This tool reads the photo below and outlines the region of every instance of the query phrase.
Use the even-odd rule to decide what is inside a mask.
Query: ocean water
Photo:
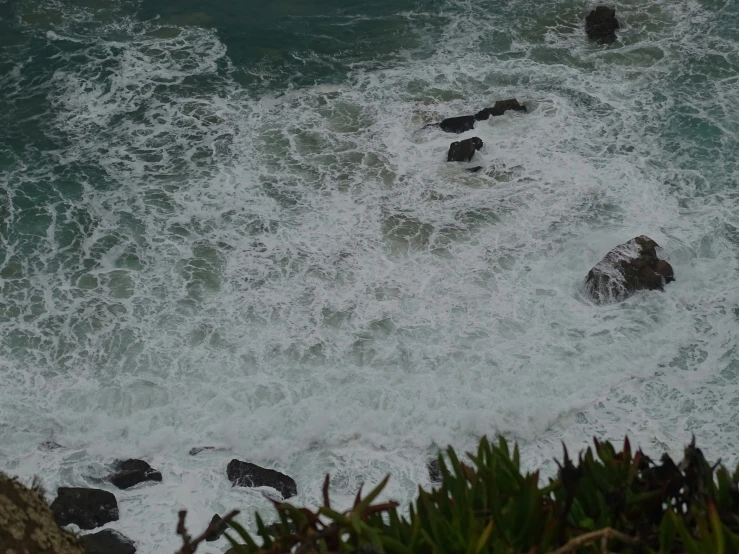
[[[51,495],[57,486],[93,486],[117,458],[142,457],[163,473],[164,483],[117,492],[122,518],[108,526],[134,538],[141,554],[175,551],[176,512],[187,507],[191,531],[202,529],[216,511],[242,508],[241,522],[250,525],[254,509],[271,513],[262,491],[231,488],[224,467],[234,457],[283,470],[298,481],[298,503],[318,504],[327,471],[336,503],[348,505],[357,488],[393,474],[385,495],[406,503],[428,479],[424,462],[446,444],[469,450],[481,435],[501,434],[520,444],[525,465],[551,471],[563,441],[574,453],[595,437],[620,441],[626,433],[650,455],[677,454],[693,434],[707,454],[733,465],[739,457],[739,4],[730,0],[620,0],[614,4],[622,26],[617,43],[603,47],[586,41],[582,21],[592,4],[583,0],[489,2],[481,0],[276,0],[266,4],[245,0],[0,0],[0,468],[25,479],[38,474]],[[644,233],[663,246],[678,279],[663,292],[642,292],[619,304],[596,306],[582,293],[583,278],[610,248]],[[509,96],[524,102],[530,111],[490,119],[462,137],[480,136],[486,144],[470,164],[445,164],[447,145],[460,137],[423,126],[449,116],[469,114]],[[209,445],[229,450],[188,456],[190,448]],[[222,540],[200,549],[207,554],[226,550]]]

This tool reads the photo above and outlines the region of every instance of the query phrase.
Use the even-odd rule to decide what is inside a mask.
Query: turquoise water
[[[175,549],[175,512],[186,505],[194,529],[227,508],[269,510],[260,493],[230,488],[224,468],[232,456],[284,470],[298,481],[298,502],[319,503],[323,474],[331,472],[338,502],[350,502],[358,486],[394,474],[387,495],[405,502],[428,480],[424,461],[445,443],[465,450],[482,434],[502,433],[521,444],[527,465],[539,464],[559,453],[562,440],[574,451],[594,436],[616,440],[627,433],[649,453],[677,452],[693,433],[710,456],[737,462],[739,386],[739,207],[737,155],[739,116],[739,6],[731,2],[622,1],[615,4],[622,24],[617,43],[604,47],[586,42],[581,22],[591,5],[583,1],[287,2],[5,1],[0,6],[0,467],[26,478],[39,473],[47,487],[91,484],[118,457],[143,457],[164,473],[163,484],[118,492],[122,520],[110,525],[134,538],[143,554]],[[610,248],[645,233],[664,247],[678,278],[665,292],[643,292],[618,305],[594,306],[581,292],[582,279]],[[493,118],[462,137],[480,136],[486,144],[471,163],[485,168],[474,175],[444,162],[448,144],[459,137],[423,127],[445,117],[467,114],[515,95],[530,111]],[[191,446],[220,445],[231,452],[187,456]],[[50,451],[38,446],[49,439],[65,447]]]

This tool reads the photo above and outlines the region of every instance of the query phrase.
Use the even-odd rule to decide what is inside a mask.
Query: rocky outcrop
[[[483,142],[478,136],[460,141],[456,141],[451,144],[449,148],[447,159],[448,162],[469,162],[472,158],[477,150],[480,150],[483,146]]]
[[[274,470],[263,468],[254,464],[234,459],[227,465],[227,476],[234,486],[253,487],[258,487],[267,486],[276,489],[286,499],[296,495],[297,493],[297,486],[294,480],[290,477],[280,472]]]
[[[85,535],[80,538],[84,550],[84,554],[136,554],[135,543],[123,535],[113,530],[107,529],[96,533]]]
[[[636,291],[641,290],[662,290],[665,285],[675,280],[673,269],[666,259],[662,250],[656,242],[646,236],[642,235],[616,247],[612,250],[588,273],[585,283],[586,290],[595,301],[599,303],[624,300]]]
[[[585,27],[588,38],[601,43],[609,43],[616,40],[616,35],[615,31],[619,28],[619,23],[615,15],[615,9],[603,5],[597,7],[588,14],[585,21]]]
[[[143,482],[149,481],[162,482],[162,476],[160,472],[153,469],[146,461],[135,459],[129,459],[117,463],[115,473],[109,476],[107,480],[120,489],[126,489]]]
[[[453,133],[460,134],[474,128],[475,122],[475,116],[460,116],[458,117],[448,118],[439,123],[439,126],[443,131]]]
[[[74,523],[82,529],[90,530],[119,519],[119,511],[115,496],[110,492],[98,489],[59,487],[57,498],[53,501],[50,507],[58,524],[64,526]]]
[[[28,488],[12,478],[0,473],[0,553],[5,554],[9,553],[20,554],[82,554],[82,550],[74,536],[59,527],[51,510],[44,500],[39,491]]]
[[[520,104],[516,98],[506,100],[496,101],[493,107],[484,109],[480,111],[474,116],[476,120],[486,120],[493,116],[502,116],[507,111],[517,111],[526,112],[527,110],[526,106]]]

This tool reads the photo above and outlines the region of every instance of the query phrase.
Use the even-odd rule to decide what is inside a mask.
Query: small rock
[[[162,476],[160,472],[153,469],[146,461],[135,459],[130,459],[118,463],[116,467],[116,472],[107,478],[112,484],[121,489],[126,489],[146,481],[151,481],[162,482]]]
[[[233,459],[227,466],[227,476],[234,486],[253,487],[269,486],[280,492],[284,499],[297,495],[297,486],[294,480],[290,477],[280,472],[274,470],[263,468],[254,464]]]
[[[458,117],[448,118],[443,120],[438,126],[445,132],[455,133],[459,134],[465,132],[474,128],[475,122],[475,116],[460,116]]]
[[[597,7],[588,14],[585,21],[586,32],[589,39],[602,43],[609,43],[615,41],[617,37],[615,32],[620,26],[615,14],[615,9],[603,5]]]
[[[427,468],[429,475],[432,484],[440,484],[442,481],[442,476],[441,467],[438,459],[432,459],[427,464]]]
[[[526,106],[520,104],[516,98],[511,99],[496,101],[493,107],[483,109],[474,116],[476,120],[486,120],[492,116],[501,116],[508,110],[526,112],[527,110]]]
[[[64,446],[59,444],[52,440],[47,440],[43,442],[39,445],[40,449],[48,451],[51,451],[64,448]]]
[[[472,173],[476,173],[482,170],[483,168],[483,166],[474,166],[476,167],[468,168],[465,170],[469,172]]]
[[[586,290],[595,301],[599,303],[624,300],[637,290],[662,290],[665,285],[675,280],[673,268],[665,258],[662,250],[656,242],[646,236],[642,235],[612,249],[588,274],[585,282]]]
[[[212,542],[220,539],[223,534],[225,530],[225,525],[220,531],[209,535],[205,538],[207,542]],[[221,517],[216,513],[211,520],[210,525],[223,525],[223,521]]]
[[[100,489],[59,487],[57,498],[53,501],[50,507],[58,524],[64,526],[74,523],[82,529],[93,529],[120,518],[116,497],[110,492]]]
[[[116,531],[110,529],[106,529],[96,533],[84,535],[80,537],[80,541],[84,549],[84,554],[135,554],[136,550],[133,541]]]
[[[458,162],[469,162],[472,158],[477,150],[481,149],[483,145],[483,141],[478,137],[473,137],[461,141],[457,141],[452,143],[449,148],[447,160],[449,162],[453,161]]]

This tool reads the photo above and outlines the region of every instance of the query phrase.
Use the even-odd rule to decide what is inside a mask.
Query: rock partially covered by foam
[[[510,99],[496,101],[493,107],[483,109],[474,116],[476,120],[486,120],[493,116],[502,116],[507,111],[516,111],[527,112],[527,107],[519,103],[517,99],[514,98]]]
[[[615,9],[603,5],[597,7],[588,14],[585,21],[586,32],[589,39],[602,43],[609,43],[616,40],[616,35],[615,31],[619,28],[619,23],[615,15]]]
[[[599,303],[624,300],[636,291],[641,290],[662,290],[667,283],[674,281],[673,269],[666,259],[662,249],[655,241],[646,236],[642,235],[614,248],[588,273],[585,283],[586,289],[593,299]]]
[[[65,526],[74,523],[82,529],[93,529],[119,519],[119,512],[116,497],[108,491],[98,489],[59,487],[57,497],[50,506],[58,525]]]
[[[460,134],[474,128],[475,120],[475,116],[459,116],[445,119],[438,125],[443,131],[453,133]]]
[[[129,459],[127,460],[118,462],[116,466],[116,472],[107,478],[112,484],[121,489],[126,489],[146,481],[162,482],[162,476],[160,472],[154,469],[146,461],[135,459]]]
[[[296,495],[297,493],[297,486],[294,480],[290,477],[278,471],[263,468],[254,464],[234,459],[227,465],[227,476],[234,486],[253,487],[258,487],[267,486],[276,489],[286,499]]]
[[[107,529],[93,534],[83,535],[80,540],[84,548],[84,554],[136,554],[136,549],[134,543],[130,539],[114,530]]]
[[[38,490],[29,489],[16,480],[0,473],[0,552],[22,554],[82,554],[82,550],[74,536],[59,528],[49,507]]]
[[[481,149],[483,145],[483,141],[478,137],[474,137],[460,141],[456,141],[451,144],[448,151],[447,162],[470,162],[476,151]]]

